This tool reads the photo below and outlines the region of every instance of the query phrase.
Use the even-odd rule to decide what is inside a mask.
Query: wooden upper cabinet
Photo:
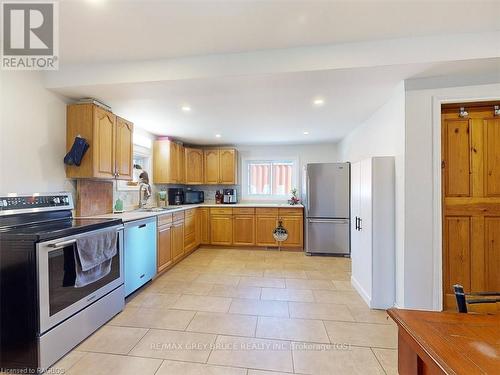
[[[485,177],[486,197],[496,197],[500,196],[500,122],[500,118],[496,118],[492,119],[488,119],[484,120],[486,136],[485,151]]]
[[[220,184],[233,185],[237,183],[237,154],[235,149],[209,149],[204,151],[204,161],[205,183],[208,184]]]
[[[210,150],[204,150],[204,167],[205,177],[204,179],[206,184],[219,184],[219,167],[220,163],[219,154],[219,149]]]
[[[133,124],[123,119],[119,119],[112,113],[102,108],[92,104],[73,104],[67,106],[67,152],[71,149],[75,138],[79,135],[87,140],[89,148],[83,158],[80,166],[66,166],[66,174],[68,178],[102,178],[107,179],[116,178],[119,173],[122,179],[132,179],[132,144]]]
[[[220,162],[219,171],[220,176],[219,177],[220,183],[223,184],[233,185],[237,183],[237,168],[236,149],[220,149],[219,152],[219,158]]]
[[[169,140],[158,140],[154,142],[153,151],[153,182],[156,183],[176,184],[184,182],[184,147],[181,145]]]
[[[471,192],[471,172],[470,168],[471,164],[470,156],[471,142],[470,144],[469,120],[446,120],[443,129],[444,148],[443,152],[445,192],[447,197],[454,196],[470,196]]]
[[[133,177],[133,124],[130,122],[120,117],[116,117],[116,151],[115,155],[116,159],[115,161],[116,167],[116,177],[119,179],[131,180]]]
[[[200,185],[204,183],[203,168],[204,155],[203,150],[199,149],[185,147],[185,184],[196,184]]]

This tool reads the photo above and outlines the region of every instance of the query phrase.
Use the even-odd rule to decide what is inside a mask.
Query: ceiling
[[[398,83],[407,78],[422,78],[441,75],[448,72],[468,74],[475,71],[500,73],[500,58],[449,63],[401,65],[387,67],[322,71],[185,80],[90,86],[68,88],[57,91],[72,98],[95,97],[111,106],[114,112],[132,121],[139,127],[158,135],[169,135],[191,144],[279,144],[336,142],[365,120],[389,99]],[[325,100],[322,106],[313,105],[316,98]],[[188,113],[182,110],[183,105],[191,108]]]
[[[273,0],[261,1],[239,0],[211,1],[205,0],[176,0],[172,1],[146,0],[66,0],[60,2],[60,63],[93,63],[119,61],[161,59],[190,56],[341,43],[456,33],[469,33],[500,29],[500,0],[468,0],[410,0],[387,1],[379,0],[325,1],[307,0],[299,1]]]
[[[500,56],[495,43],[476,33],[500,30],[500,1],[405,0],[393,1],[313,1],[185,0],[181,1],[121,0],[67,0],[60,2],[60,70],[52,73],[52,90],[71,98],[94,97],[113,107],[114,112],[134,122],[137,126],[158,135],[169,135],[191,144],[285,144],[337,142],[368,118],[387,101],[402,80],[465,74],[500,74]],[[432,44],[430,39],[443,34],[438,44]],[[322,106],[313,105],[313,101],[319,98],[325,100]],[[250,52],[238,57],[235,52]],[[183,111],[182,106],[189,106],[190,111]],[[386,57],[397,56],[394,62]],[[394,45],[400,46],[393,54]]]

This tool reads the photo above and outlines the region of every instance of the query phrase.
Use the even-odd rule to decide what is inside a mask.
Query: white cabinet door
[[[360,201],[361,163],[359,162],[351,164],[351,247],[352,269],[352,274],[355,279],[359,272],[359,263],[361,258],[360,245],[360,233],[358,230],[358,221],[360,217]]]

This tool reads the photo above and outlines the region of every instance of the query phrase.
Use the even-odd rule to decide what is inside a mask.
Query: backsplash
[[[238,201],[241,200],[241,185],[154,185],[154,189],[153,189],[156,193],[161,190],[168,190],[168,188],[181,188],[202,191],[204,192],[205,203],[215,203],[215,195],[217,190],[220,190],[222,192],[223,189],[230,188],[236,189],[237,193]],[[157,195],[155,194],[155,200]]]

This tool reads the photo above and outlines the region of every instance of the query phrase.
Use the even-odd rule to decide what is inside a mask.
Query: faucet
[[[142,172],[139,177],[140,178],[139,191],[139,208],[143,208],[147,203],[148,199],[151,197],[152,193],[151,185],[149,183],[149,177],[147,173],[148,172]]]

